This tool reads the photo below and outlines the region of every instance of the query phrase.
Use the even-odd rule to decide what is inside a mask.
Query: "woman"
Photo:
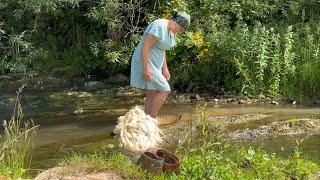
[[[170,73],[167,66],[167,61],[165,51],[171,49],[175,44],[175,35],[183,32],[190,26],[190,16],[184,12],[177,12],[172,19],[159,19],[152,22],[146,29],[133,55],[131,65],[131,70],[130,85],[137,88],[145,90],[146,97],[145,108],[146,113],[150,115],[151,117],[156,118],[161,107],[164,103],[170,91],[170,87],[168,83],[170,79]]]

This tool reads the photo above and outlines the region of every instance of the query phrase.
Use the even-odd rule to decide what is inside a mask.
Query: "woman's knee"
[[[162,99],[165,100],[169,94],[169,92],[167,91],[161,91],[163,92],[159,92],[157,95],[157,97]]]
[[[164,91],[160,93],[162,94],[162,95],[166,97],[168,96],[170,92],[168,91]]]
[[[156,94],[157,92],[154,90],[146,89],[145,92],[146,96],[152,96]]]

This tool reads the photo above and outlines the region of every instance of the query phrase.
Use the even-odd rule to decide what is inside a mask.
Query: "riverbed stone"
[[[238,101],[238,104],[246,104],[246,101],[241,99]]]
[[[272,100],[270,103],[270,104],[275,105],[279,105],[279,102],[275,101],[276,100]]]

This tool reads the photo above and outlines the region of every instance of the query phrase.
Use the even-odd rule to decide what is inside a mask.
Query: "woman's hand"
[[[149,65],[145,67],[144,72],[144,76],[146,81],[150,81],[153,73],[151,68],[149,66]]]
[[[168,69],[166,68],[164,68],[162,73],[164,77],[165,77],[167,81],[169,81],[171,76],[170,77],[170,73]]]

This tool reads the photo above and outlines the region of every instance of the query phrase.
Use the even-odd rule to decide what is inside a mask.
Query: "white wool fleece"
[[[123,116],[118,117],[118,123],[115,128],[114,131],[115,134],[119,135],[120,147],[123,147],[128,150],[135,152],[142,152],[155,147],[161,143],[162,143],[161,133],[159,127],[158,129],[158,124],[157,120],[146,114],[143,110],[136,106],[128,112]]]

